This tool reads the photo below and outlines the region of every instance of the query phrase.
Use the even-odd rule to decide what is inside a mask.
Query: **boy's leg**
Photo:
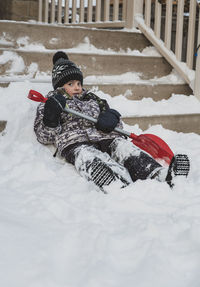
[[[82,145],[78,147],[74,150],[75,158],[75,166],[80,175],[84,177],[89,181],[91,181],[102,190],[105,191],[104,188],[114,182],[119,182],[121,188],[126,186],[131,182],[129,175],[124,167],[113,161],[107,153],[103,153],[97,149],[93,146],[86,145]]]
[[[149,178],[156,178],[160,181],[164,181],[167,175],[167,169],[162,167],[158,162],[154,160],[151,156],[144,152],[136,146],[131,142],[125,139],[121,138],[117,138],[112,142],[110,146],[111,152],[111,156],[113,159],[126,167],[133,181],[134,182],[139,179],[143,180]]]
[[[111,157],[121,164],[123,164],[128,170],[133,181],[139,179],[143,180],[148,178],[155,179],[159,181],[166,181],[170,187],[173,187],[173,178],[180,175],[183,176],[187,176],[189,172],[190,168],[190,163],[187,155],[182,154],[178,154],[174,156],[168,168],[162,166],[154,159],[149,155],[137,147],[131,142],[124,139],[117,138],[112,142],[110,146],[111,152]]]

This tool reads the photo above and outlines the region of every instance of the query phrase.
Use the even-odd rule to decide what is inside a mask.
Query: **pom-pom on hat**
[[[59,87],[61,87],[68,82],[72,80],[78,80],[82,83],[80,84],[83,85],[83,75],[81,71],[74,63],[70,61],[66,53],[62,52],[63,51],[59,51],[55,53],[53,57],[53,61],[52,80],[53,88],[56,89]]]

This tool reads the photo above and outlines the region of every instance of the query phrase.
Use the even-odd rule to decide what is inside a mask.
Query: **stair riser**
[[[126,124],[133,125],[138,124],[141,129],[144,130],[148,129],[150,126],[160,124],[165,128],[168,129],[178,132],[189,133],[195,133],[200,134],[200,124],[199,126],[200,118],[200,114],[190,114],[188,115],[171,115],[161,116],[143,117],[139,117],[123,118],[123,120]]]
[[[29,43],[39,43],[43,45],[46,49],[68,49],[76,47],[79,43],[84,43],[86,36],[89,40],[90,44],[101,49],[111,49],[115,51],[119,51],[119,49],[125,50],[129,49],[142,51],[146,46],[152,46],[148,40],[140,33],[124,32],[123,31],[101,30],[82,28],[70,27],[48,25],[32,24],[26,23],[0,22],[0,37],[4,35],[3,32],[6,32],[6,37],[11,40],[14,47],[18,47],[17,40],[20,38],[28,36],[29,40]]]
[[[99,85],[94,83],[93,85],[84,85],[85,89],[89,90],[91,89],[95,91],[96,89],[101,91],[112,96],[112,97],[120,95],[125,95],[127,99],[132,100],[140,100],[143,98],[151,98],[155,101],[159,101],[163,99],[168,99],[170,98],[172,93],[177,94],[192,95],[192,91],[189,87],[189,86],[185,84],[173,85],[169,85],[163,84],[159,85],[149,85],[125,84],[121,85],[117,84],[117,85],[112,84],[104,85]],[[8,87],[9,83],[9,82],[6,83],[0,82],[0,87]]]
[[[84,77],[94,75],[118,75],[129,72],[133,72],[141,73],[141,79],[151,79],[155,77],[160,77],[168,75],[172,71],[172,67],[162,58],[144,57],[131,56],[113,55],[105,55],[71,54],[69,53],[68,55],[70,59],[78,65],[81,69],[84,75]],[[52,67],[52,58],[54,53],[25,52],[19,51],[15,54],[21,56],[23,60],[26,67],[30,67],[31,63],[37,63],[39,72],[47,72],[51,73]],[[7,70],[9,70],[11,62],[9,62],[2,66],[0,70],[0,75],[5,75]],[[21,72],[21,74],[27,74],[27,69]],[[3,52],[3,50],[0,50],[0,56]]]
[[[193,93],[189,86],[185,84],[173,85],[165,85],[167,84],[161,85],[140,85],[134,84],[112,85],[95,85],[95,83],[92,87],[92,85],[85,85],[83,86],[87,89],[91,89],[93,87],[97,88],[105,93],[106,93],[112,96],[125,95],[127,99],[132,100],[140,100],[143,98],[151,98],[155,101],[160,101],[163,99],[169,99],[173,93],[176,94],[192,95]]]

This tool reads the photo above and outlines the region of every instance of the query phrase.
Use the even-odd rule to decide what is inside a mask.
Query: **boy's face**
[[[75,95],[79,95],[82,94],[82,89],[81,82],[77,80],[72,80],[68,82],[63,86],[63,87],[69,96],[72,97]]]

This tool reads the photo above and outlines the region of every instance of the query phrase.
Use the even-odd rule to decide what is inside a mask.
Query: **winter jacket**
[[[53,128],[45,126],[43,122],[44,110],[44,103],[40,103],[38,107],[34,124],[34,130],[38,141],[43,144],[54,144],[57,148],[60,155],[64,149],[76,143],[87,142],[93,143],[98,142],[102,140],[109,139],[113,139],[119,137],[123,137],[118,133],[114,131],[110,133],[105,133],[101,131],[96,129],[95,125],[87,120],[78,117],[71,114],[62,112],[61,117],[60,123],[57,127]],[[83,92],[82,96],[75,96],[72,98],[65,93],[66,100],[66,105],[70,108],[90,116],[96,119],[98,118],[100,112],[105,110],[109,108],[109,107],[106,101],[101,99],[93,93],[89,92]],[[54,92],[49,92],[48,97],[52,97]],[[122,128],[122,124],[120,120],[118,127]]]

